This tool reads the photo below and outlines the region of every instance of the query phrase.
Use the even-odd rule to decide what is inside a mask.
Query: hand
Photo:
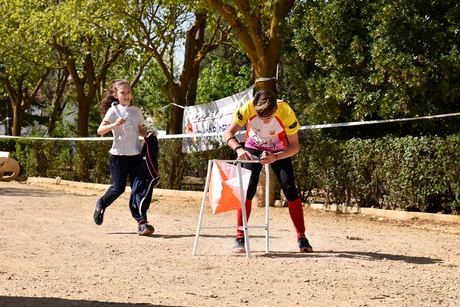
[[[158,135],[157,131],[153,129],[154,130],[150,130],[146,132],[145,138],[147,138],[151,136],[152,135],[156,136]]]
[[[278,158],[276,153],[272,153],[270,152],[264,151],[260,157],[261,163],[264,164],[269,164],[274,162],[277,161]]]
[[[119,126],[123,125],[126,121],[127,120],[121,117],[118,117],[116,121],[115,120],[115,125],[118,126]]]
[[[241,147],[236,150],[237,155],[237,159],[240,160],[251,160],[251,154],[245,150],[245,149]]]

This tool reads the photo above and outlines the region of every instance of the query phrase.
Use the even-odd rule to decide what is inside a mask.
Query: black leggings
[[[299,198],[298,192],[296,188],[295,183],[293,167],[292,162],[290,158],[286,158],[284,159],[278,160],[270,164],[271,167],[279,181],[284,194],[288,201],[293,201]],[[258,183],[261,170],[263,165],[259,163],[242,163],[242,167],[243,167],[252,171],[250,179],[246,196],[246,200],[252,200],[256,193]],[[262,153],[262,151],[255,150],[250,148],[244,148],[253,155],[260,156]]]

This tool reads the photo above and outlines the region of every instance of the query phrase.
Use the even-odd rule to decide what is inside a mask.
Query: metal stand
[[[241,163],[260,163],[260,161],[254,160],[208,160],[208,168],[203,196],[198,220],[192,255],[196,255],[200,232],[201,229],[213,229],[234,228],[234,226],[224,226],[206,227],[202,227],[202,220],[206,198],[209,188],[212,168],[215,162],[221,162],[236,163],[238,167],[238,172],[240,192],[242,216],[243,218],[243,229],[245,241],[246,257],[251,257],[248,229],[251,228],[265,228],[265,252],[269,253],[269,164],[265,165],[266,180],[265,189],[265,225],[256,225],[248,226],[247,219],[245,202],[246,198],[243,187],[242,180]]]

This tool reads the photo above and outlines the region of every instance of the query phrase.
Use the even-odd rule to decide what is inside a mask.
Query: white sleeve
[[[138,117],[139,121],[138,124],[139,126],[144,124],[144,121],[145,119],[141,109],[139,107],[138,109]]]
[[[111,123],[115,122],[117,118],[117,117],[113,108],[114,107],[110,107],[106,113],[103,119],[103,121],[107,121]]]

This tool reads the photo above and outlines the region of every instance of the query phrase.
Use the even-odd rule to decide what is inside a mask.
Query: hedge
[[[314,189],[323,191],[328,202],[369,207],[427,212],[460,213],[460,134],[445,136],[397,137],[385,137],[377,139],[352,139],[344,141],[339,141],[322,137],[320,133],[313,131],[301,139],[303,147],[295,161],[298,185],[301,189],[303,195],[309,195]]]
[[[415,211],[460,214],[460,134],[444,136],[394,137],[389,136],[376,139],[359,139],[339,140],[325,136],[320,131],[310,130],[300,135],[301,151],[293,159],[299,191],[304,202],[312,201],[313,193],[320,191],[324,197],[326,202],[369,207]],[[110,183],[108,164],[110,141],[98,142],[51,141],[20,139],[0,139],[0,149],[9,151],[21,166],[21,177],[24,181],[29,176],[55,177],[59,176],[63,179],[99,183]],[[218,147],[213,150],[184,154],[185,166],[180,175],[181,188],[187,186],[187,177],[200,178],[202,184],[194,185],[198,189],[202,189],[208,160],[214,158],[225,159],[234,158],[234,154],[226,147]],[[180,140],[170,140],[160,139],[160,188],[169,188],[170,161],[176,154],[177,146],[172,146]]]

